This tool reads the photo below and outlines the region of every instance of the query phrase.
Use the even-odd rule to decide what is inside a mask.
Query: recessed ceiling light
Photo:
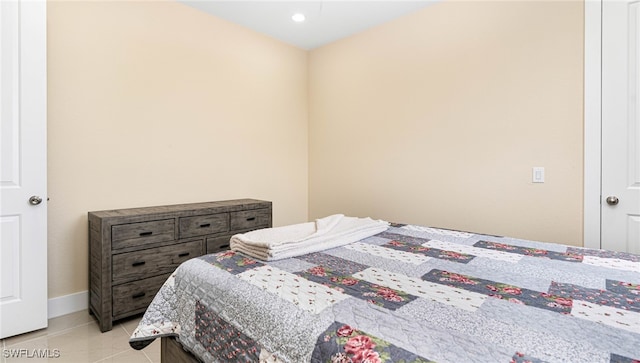
[[[304,22],[305,20],[306,19],[304,14],[301,13],[297,13],[292,16],[292,20],[296,22]]]

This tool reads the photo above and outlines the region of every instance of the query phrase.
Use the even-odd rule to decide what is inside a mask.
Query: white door
[[[42,1],[0,1],[0,203],[0,338],[6,337],[46,327],[47,323],[47,227],[46,188],[46,3]],[[44,199],[39,205],[36,198],[30,199],[33,195]]]
[[[601,203],[602,213],[601,244],[604,249],[630,252],[640,254],[640,0],[620,0],[610,1],[604,0],[602,10],[602,199]]]

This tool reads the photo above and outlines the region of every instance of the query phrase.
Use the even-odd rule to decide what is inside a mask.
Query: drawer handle
[[[145,261],[135,261],[137,262],[133,262],[132,265],[134,267],[141,266],[145,264]]]
[[[225,249],[230,247],[230,245],[228,244],[223,244],[225,245],[222,245],[218,248],[222,249]]]
[[[147,294],[144,292],[139,292],[141,293],[137,293],[133,295],[132,296],[133,299],[141,298],[145,296]]]
[[[247,220],[245,221],[253,221],[257,218],[255,217],[250,217],[245,219]]]
[[[211,226],[211,224],[209,223],[205,224],[203,224],[198,227],[202,228],[206,228]]]
[[[177,256],[180,257],[184,257],[189,256],[190,253],[188,252],[184,252],[186,253],[181,253]]]
[[[154,232],[150,231],[148,232],[142,232],[138,234],[141,236],[141,237],[153,235],[151,234]]]

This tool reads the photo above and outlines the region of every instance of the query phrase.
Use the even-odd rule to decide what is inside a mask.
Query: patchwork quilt
[[[208,255],[185,262],[170,277],[156,296],[130,339],[132,348],[142,349],[158,337],[175,336],[185,348],[205,362],[350,362],[354,363],[411,362],[640,362],[640,255],[580,248],[411,225],[393,224],[387,231],[345,246],[288,259],[265,263],[231,251]]]

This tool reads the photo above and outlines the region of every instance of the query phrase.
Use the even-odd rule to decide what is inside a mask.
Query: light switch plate
[[[535,183],[544,183],[545,181],[545,172],[544,167],[533,167],[532,176],[532,182]]]

